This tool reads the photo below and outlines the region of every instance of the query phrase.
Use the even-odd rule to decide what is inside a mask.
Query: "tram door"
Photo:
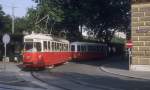
[[[45,64],[48,64],[49,62],[49,57],[48,59],[49,54],[48,43],[49,42],[45,40],[44,42],[43,40],[43,54],[42,52],[43,56],[43,57]]]
[[[75,45],[71,45],[71,50],[72,54],[71,52],[72,56],[71,54],[72,59],[75,59],[76,58],[75,55],[76,50]]]

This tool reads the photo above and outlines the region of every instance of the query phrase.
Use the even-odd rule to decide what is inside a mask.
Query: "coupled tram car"
[[[70,60],[80,60],[97,59],[99,60],[103,58],[107,55],[107,51],[106,49],[107,45],[105,44],[92,43],[84,42],[74,42],[70,43],[68,40],[57,38],[55,38],[47,34],[38,34],[32,33],[32,34],[24,36],[24,47],[23,60],[23,64],[24,68],[43,68],[56,65],[57,64],[64,63]]]
[[[84,60],[99,60],[107,56],[107,45],[105,44],[95,43],[81,42],[73,42],[70,44],[72,55],[72,60],[79,60],[77,61]]]

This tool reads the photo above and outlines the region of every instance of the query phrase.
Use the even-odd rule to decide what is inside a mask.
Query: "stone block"
[[[134,31],[138,30],[138,27],[131,27],[131,31]],[[131,26],[132,26],[132,25],[131,24]]]
[[[132,31],[131,35],[132,33],[132,36],[145,36],[145,33],[141,33],[136,31]]]
[[[150,16],[150,11],[146,12],[145,11],[145,16]]]
[[[146,33],[145,32],[145,36],[150,36],[150,31]]]
[[[148,46],[140,46],[139,49],[139,51],[150,51],[150,47]]]
[[[132,17],[131,20],[133,22],[138,22],[138,17]]]
[[[139,37],[137,36],[132,36],[132,41],[138,41],[139,39]]]
[[[146,21],[148,22],[145,22],[145,26],[150,26],[150,21]]]
[[[145,52],[143,51],[132,51],[132,55],[135,56],[145,56]]]
[[[150,41],[146,41],[145,44],[145,46],[150,46]]]
[[[132,7],[131,10],[133,12],[138,12],[138,8],[134,7]]]
[[[130,25],[133,27],[144,26],[144,22],[134,22]]]
[[[132,50],[134,51],[138,51],[138,49],[139,51],[138,46],[133,46]]]
[[[136,57],[132,57],[131,64],[136,65],[138,64],[138,58]]]
[[[139,58],[138,60],[140,65],[149,65],[150,63],[150,58]]]
[[[146,16],[148,17],[141,17],[139,18],[139,22],[144,21],[150,21],[150,16]]]
[[[144,46],[144,42],[140,41],[141,42],[137,41],[133,41],[133,46]]]
[[[132,12],[132,17],[143,17],[144,16],[144,12]]]
[[[150,11],[150,7],[141,7],[139,10],[139,12],[149,12]]]
[[[150,41],[150,36],[140,36],[139,39],[139,41]]]

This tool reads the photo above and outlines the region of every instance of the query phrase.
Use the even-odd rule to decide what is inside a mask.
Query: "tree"
[[[67,31],[68,33],[67,35],[69,40],[81,40],[82,38],[82,32],[79,31],[79,26],[81,26],[82,28],[83,25],[89,28],[94,32],[97,33],[97,39],[101,40],[104,39],[106,43],[107,42],[110,42],[115,31],[116,30],[120,30],[125,32],[129,31],[130,23],[130,0],[86,0],[87,1],[83,0],[32,0],[38,3],[38,5],[36,11],[38,12],[38,16],[39,18],[43,17],[48,14],[50,16],[49,27],[53,27],[55,31],[52,32],[57,32],[57,33],[63,30]]]
[[[11,30],[11,17],[9,15],[5,15],[5,14],[2,10],[2,8],[0,4],[0,33],[10,32]]]

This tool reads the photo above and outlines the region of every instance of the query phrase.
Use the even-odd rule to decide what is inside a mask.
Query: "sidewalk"
[[[13,63],[4,63],[6,64],[5,66],[3,62],[0,62],[0,83],[7,84],[18,82],[22,82],[25,80],[23,79],[19,76],[19,72],[20,70],[17,66],[17,64]]]
[[[122,60],[122,58],[118,57],[115,58],[116,60],[117,61],[113,60],[116,62],[112,62],[101,66],[100,69],[106,72],[114,74],[128,77],[132,78],[143,79],[150,80],[150,72],[146,72],[142,71],[144,72],[140,71],[130,71],[129,68],[128,61],[126,60]]]

